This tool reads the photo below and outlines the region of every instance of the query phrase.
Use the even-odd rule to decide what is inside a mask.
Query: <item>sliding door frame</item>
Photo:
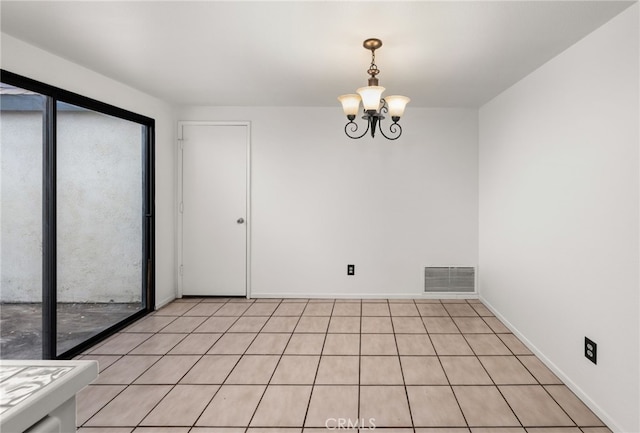
[[[43,123],[43,198],[42,221],[43,243],[42,265],[43,269],[42,292],[42,359],[67,359],[72,357],[145,315],[154,310],[155,298],[155,120],[151,118],[87,97],[4,70],[0,68],[0,82],[42,94],[45,98],[45,107]],[[141,139],[143,143],[142,152],[142,184],[143,188],[142,209],[142,252],[141,299],[143,308],[121,321],[109,327],[62,354],[57,354],[57,198],[57,144],[56,139],[57,117],[57,102],[67,103],[103,114],[140,124],[144,127]]]

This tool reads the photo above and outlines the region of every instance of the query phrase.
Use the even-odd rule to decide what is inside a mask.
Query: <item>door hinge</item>
[[[183,276],[183,265],[180,265],[179,270],[179,275],[182,276]]]
[[[182,213],[184,212],[184,206],[182,201],[179,205],[179,212]]]
[[[179,138],[177,141],[178,141],[178,145],[181,150],[185,149],[184,148],[184,139]]]

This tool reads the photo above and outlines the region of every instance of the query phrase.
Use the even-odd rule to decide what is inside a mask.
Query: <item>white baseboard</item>
[[[478,299],[478,293],[468,293],[463,294],[457,293],[431,293],[427,294],[405,293],[359,293],[355,294],[335,293],[299,293],[254,293],[250,297],[255,299],[264,298],[281,298],[285,299],[289,298],[294,299],[298,298],[303,299]]]
[[[575,393],[577,397],[595,413],[607,426],[614,433],[618,432],[623,433],[623,431],[610,416],[583,391],[575,382],[547,357],[511,323],[490,304],[487,300],[480,296],[479,298],[488,309],[515,335],[565,384],[570,389]]]

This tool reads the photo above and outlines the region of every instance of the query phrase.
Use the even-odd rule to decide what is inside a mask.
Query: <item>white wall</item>
[[[1,48],[0,67],[6,70],[132,111],[156,119],[156,204],[156,304],[160,305],[174,299],[176,282],[175,278],[174,199],[175,168],[174,161],[175,123],[171,106],[160,100],[90,70],[23,42],[3,33],[1,37]]]
[[[639,399],[639,216],[638,47],[638,3],[482,107],[479,114],[480,144],[480,294],[567,382],[615,431],[640,432]],[[598,364],[594,365],[583,357],[583,343],[586,335],[598,344]]]
[[[252,127],[252,296],[420,296],[423,285],[423,267],[427,265],[476,265],[477,259],[477,109],[423,109],[409,107],[402,123],[405,127],[404,135],[394,143],[383,138],[352,140],[343,135],[345,119],[337,101],[334,108],[234,108],[188,107],[177,110],[178,120],[251,120]],[[356,264],[356,276],[346,276],[346,264]]]

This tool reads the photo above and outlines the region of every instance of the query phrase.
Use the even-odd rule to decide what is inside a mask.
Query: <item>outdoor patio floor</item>
[[[58,327],[57,331],[58,353],[62,353],[68,350],[141,309],[141,303],[58,303]],[[42,359],[42,303],[1,303],[0,308],[0,359]]]

